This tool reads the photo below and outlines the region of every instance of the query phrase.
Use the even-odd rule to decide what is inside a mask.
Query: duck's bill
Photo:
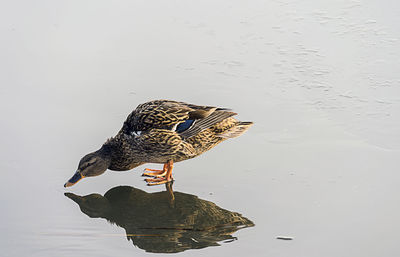
[[[83,177],[80,172],[77,171],[64,185],[64,187],[69,187],[75,184],[83,178]]]

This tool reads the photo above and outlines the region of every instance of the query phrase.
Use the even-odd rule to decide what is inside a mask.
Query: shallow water
[[[86,1],[16,1],[3,4],[0,10],[0,92],[2,172],[0,226],[0,247],[2,256],[116,256],[152,255],[156,252],[174,252],[189,256],[398,256],[399,209],[398,162],[400,150],[400,84],[399,69],[400,7],[396,1],[307,1],[285,1],[155,1]],[[143,167],[160,168],[151,164],[126,172],[107,172],[102,176],[86,179],[65,190],[62,185],[74,173],[80,157],[100,147],[105,140],[117,133],[126,117],[139,103],[160,98],[233,108],[241,121],[254,121],[255,125],[243,136],[225,142],[200,157],[174,165],[174,202],[165,186],[147,187],[140,176]],[[163,221],[158,212],[179,213],[179,218],[151,228],[149,220]],[[144,202],[129,195],[135,191],[154,202],[155,213],[147,213]],[[223,219],[227,214],[242,217],[244,224],[230,224]],[[93,194],[96,201],[84,205],[77,200]],[[115,207],[110,195],[122,200]],[[187,199],[184,204],[173,205],[180,199]],[[206,210],[217,209],[220,217]],[[173,225],[173,231],[165,230],[167,224]],[[145,207],[133,213],[134,206]],[[288,237],[294,240],[280,240],[276,237]]]

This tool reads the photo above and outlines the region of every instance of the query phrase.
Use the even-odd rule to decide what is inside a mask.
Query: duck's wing
[[[188,138],[231,116],[235,115],[236,113],[231,112],[226,109],[208,106],[202,106],[167,100],[156,100],[139,105],[128,117],[123,126],[122,131],[123,133],[132,135],[153,129],[163,129],[175,131],[184,138]]]
[[[204,130],[209,128],[222,121],[232,116],[236,115],[236,113],[224,110],[225,109],[216,109],[216,110],[206,117],[198,119],[192,120],[189,119],[183,123],[179,124],[177,128],[177,132],[185,139],[189,138],[196,135]],[[182,129],[179,128],[182,127]]]
[[[151,129],[164,129],[171,130],[175,124],[179,124],[188,118],[188,113],[193,109],[184,105],[180,105],[179,103],[174,101],[161,100],[157,100],[138,105],[136,109],[129,115],[123,125],[122,132],[126,134],[131,134],[144,131],[147,131]]]

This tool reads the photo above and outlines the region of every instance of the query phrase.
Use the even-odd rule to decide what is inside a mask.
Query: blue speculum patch
[[[191,127],[194,122],[194,120],[189,120],[191,119],[184,121],[186,122],[181,123],[177,126],[176,131],[179,133],[183,132]]]

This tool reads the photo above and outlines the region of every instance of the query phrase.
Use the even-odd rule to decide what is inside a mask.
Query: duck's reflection
[[[231,235],[240,228],[255,226],[252,222],[238,213],[223,209],[211,202],[197,198],[197,196],[178,192],[172,192],[171,184],[167,184],[167,191],[154,193],[150,193],[128,186],[120,186],[112,188],[102,196],[98,194],[92,194],[84,196],[80,196],[70,193],[64,194],[78,204],[82,212],[92,218],[103,218],[124,228],[128,239],[135,245],[149,252],[168,253],[180,252],[189,249],[198,249],[210,246],[217,246],[220,241],[228,242],[237,239]]]

